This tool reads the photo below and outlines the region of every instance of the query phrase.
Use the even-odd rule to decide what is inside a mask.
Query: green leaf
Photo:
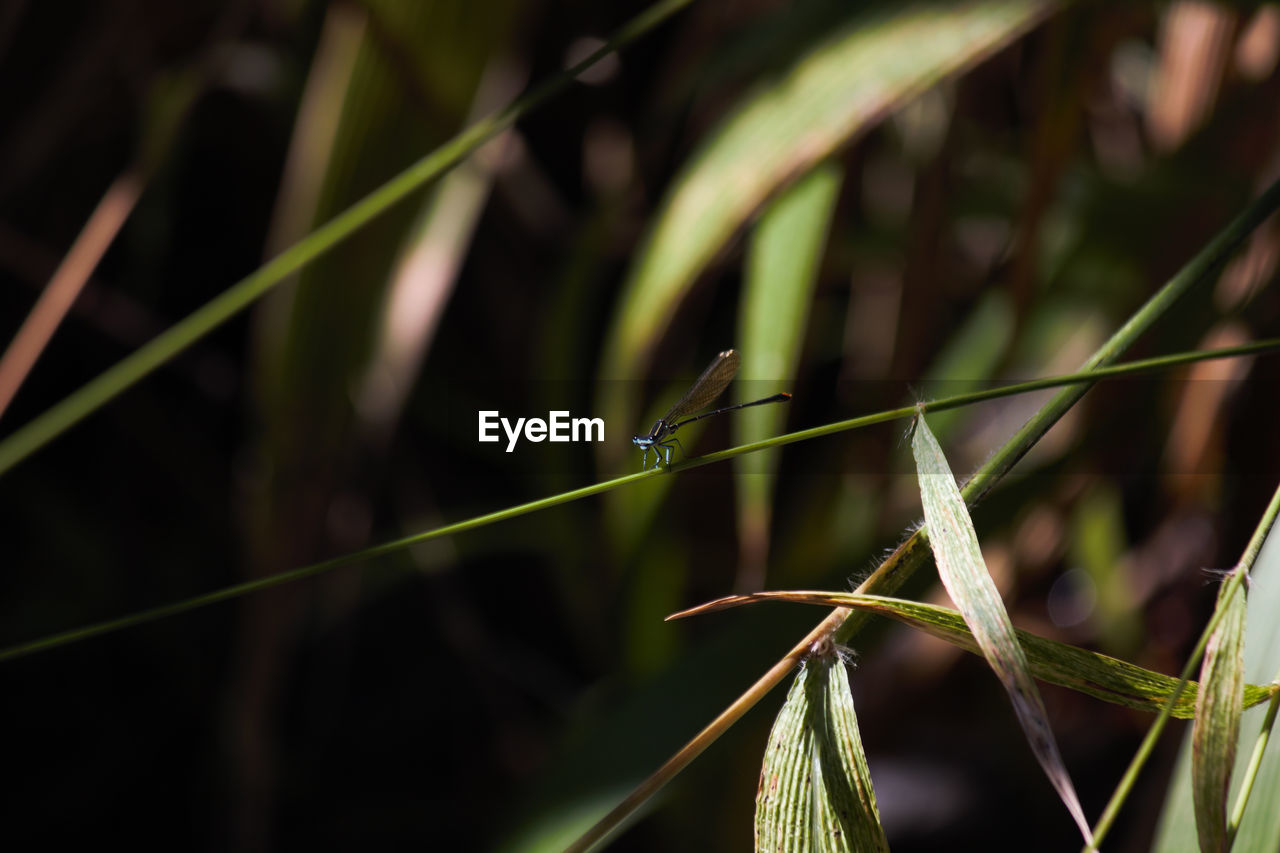
[[[881,4],[859,11],[799,54],[792,64],[750,95],[690,159],[676,180],[630,274],[610,336],[601,374],[608,379],[637,376],[674,312],[706,265],[723,250],[738,230],[772,196],[893,111],[949,75],[970,67],[1053,11],[1058,5],[1048,0],[991,0],[953,4]],[[630,423],[636,416],[620,388],[605,403],[606,419]]]
[[[833,164],[821,165],[770,204],[754,231],[748,253],[746,284],[735,345],[741,349],[742,365],[735,391],[738,402],[760,398],[788,387],[787,383],[795,376],[818,270],[844,172]],[[737,586],[742,590],[762,587],[771,515],[770,497],[777,465],[777,450],[738,458],[735,462],[737,473],[753,475],[736,479],[742,561]],[[742,411],[734,421],[735,444],[751,443],[780,433],[788,414],[788,406],[766,406]]]
[[[311,108],[301,111],[273,232],[274,244],[294,242],[409,165],[420,152],[441,144],[465,119],[486,62],[504,45],[513,16],[506,0],[482,12],[457,1],[425,5],[405,0],[376,0],[356,14],[337,6],[327,15],[325,44],[334,46],[316,57],[308,89]],[[435,195],[416,193],[413,204],[398,205],[330,251],[325,264],[308,267],[298,275],[298,287],[273,292],[256,327],[258,360],[255,377],[272,469],[310,470],[309,456],[329,457],[351,441],[352,388],[361,383],[376,345],[374,334],[400,252]],[[388,38],[415,61],[398,65]],[[322,105],[342,104],[335,116],[327,114]]]
[[[1244,671],[1244,637],[1246,606],[1241,572],[1237,569],[1239,575],[1221,586],[1217,607],[1226,609],[1223,618],[1209,641],[1201,671],[1201,690],[1197,698],[1195,721],[1192,731],[1192,760],[1193,794],[1199,843],[1202,851],[1224,851],[1228,849],[1226,811],[1232,771],[1234,765],[1243,709]]]
[[[798,674],[771,731],[762,766],[755,816],[755,850],[771,853],[795,853],[888,850],[861,741],[844,664],[828,642],[814,651]]]
[[[1258,554],[1251,549],[1242,562],[1247,569],[1255,556],[1257,561],[1250,571],[1251,590],[1248,596],[1244,651],[1245,677],[1255,682],[1276,679],[1280,668],[1280,621],[1274,617],[1280,610],[1280,538],[1272,530]],[[1280,848],[1280,810],[1273,805],[1280,801],[1280,752],[1273,747],[1255,758],[1261,763],[1255,768],[1237,764],[1233,772],[1233,786],[1238,788],[1246,775],[1256,769],[1256,777],[1251,784],[1249,807],[1244,809],[1231,849],[1235,853],[1271,853]],[[1198,835],[1193,808],[1191,732],[1188,732],[1175,768],[1152,849],[1161,853],[1180,853],[1197,850]],[[1273,720],[1273,708],[1243,714],[1238,748],[1247,751],[1265,747]],[[1271,522],[1264,518],[1263,534]],[[1250,706],[1247,687],[1245,705]]]
[[[922,416],[916,420],[912,446],[916,464],[929,540],[941,580],[972,632],[980,648],[1010,696],[1011,702],[1036,757],[1087,840],[1091,841],[1091,832],[1049,726],[1047,714],[1031,674],[1027,659],[984,561],[968,510],[941,450]]]

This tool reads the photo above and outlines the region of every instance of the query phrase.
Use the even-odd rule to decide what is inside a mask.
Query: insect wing
[[[740,358],[736,350],[730,349],[720,353],[710,364],[688,390],[683,397],[674,404],[662,420],[671,423],[684,416],[700,410],[710,405],[724,390],[732,380],[740,365]]]

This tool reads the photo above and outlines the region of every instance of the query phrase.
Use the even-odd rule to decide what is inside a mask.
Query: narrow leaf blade
[[[1091,844],[1091,831],[1052,734],[1045,709],[1034,681],[1024,652],[983,559],[975,531],[966,506],[937,441],[922,416],[917,418],[912,442],[929,540],[942,582],[968,624],[982,652],[1004,686],[1035,755],[1086,839]]]
[[[1250,567],[1250,593],[1247,598],[1245,654],[1245,677],[1254,681],[1270,681],[1274,691],[1280,666],[1280,621],[1274,617],[1280,610],[1280,537],[1272,524],[1270,507],[1259,526],[1260,535],[1265,537],[1260,553],[1250,554],[1252,548],[1246,550],[1242,564]],[[1246,753],[1261,748],[1257,773],[1231,848],[1234,853],[1272,853],[1280,848],[1280,811],[1274,804],[1280,801],[1280,752],[1268,740],[1274,740],[1267,719],[1271,709],[1259,709],[1245,716],[1237,749]],[[1192,776],[1191,732],[1187,732],[1174,770],[1152,849],[1161,853],[1188,853],[1197,849]],[[1233,784],[1238,790],[1247,771],[1246,764],[1237,763],[1233,773]],[[1251,704],[1246,687],[1246,706]]]
[[[1192,731],[1192,763],[1193,793],[1197,830],[1201,851],[1227,851],[1227,803],[1244,705],[1244,642],[1246,605],[1242,576],[1238,573],[1221,587],[1217,606],[1227,610],[1209,642],[1201,670],[1201,689],[1197,696],[1195,720]]]
[[[976,64],[1060,8],[1055,0],[981,0],[959,4],[912,3],[849,4],[854,13],[799,51],[789,67],[752,92],[689,159],[672,186],[631,272],[610,333],[601,372],[604,378],[639,376],[653,348],[699,275],[768,199],[897,109],[942,80]],[[606,395],[606,418],[629,422],[636,418],[623,395]]]
[[[753,231],[748,253],[745,285],[736,344],[743,348],[743,361],[735,399],[740,403],[788,389],[795,374],[819,267],[843,178],[843,169],[829,162],[818,167],[772,202]],[[741,561],[736,588],[747,590],[764,586],[764,567],[768,550],[772,491],[779,452],[775,450],[743,456],[734,461],[738,473],[754,475],[736,479]],[[765,406],[743,411],[734,421],[735,444],[747,444],[781,433],[790,406]]]
[[[1038,680],[1063,686],[1108,702],[1153,713],[1161,709],[1178,683],[1178,679],[1152,671],[1110,656],[1057,641],[1015,628],[1016,635],[1026,654],[1033,677]],[[754,602],[777,601],[863,610],[887,617],[926,632],[973,654],[982,653],[959,612],[941,606],[883,596],[817,591],[778,591],[726,597],[677,614],[673,618],[703,613]],[[1198,682],[1188,682],[1171,711],[1173,718],[1193,719]],[[1250,708],[1267,701],[1272,692],[1269,687],[1246,683],[1243,691],[1245,708]]]

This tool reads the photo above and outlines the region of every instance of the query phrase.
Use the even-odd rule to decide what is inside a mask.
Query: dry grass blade
[[[1158,712],[1178,685],[1178,679],[1146,669],[1116,658],[1015,629],[1018,640],[1025,652],[1032,675],[1038,680],[1063,686],[1108,702],[1150,712]],[[882,596],[816,591],[778,591],[729,596],[674,614],[671,619],[703,614],[760,601],[776,601],[861,610],[884,616],[921,630],[974,654],[982,654],[979,646],[959,613],[946,607]],[[1190,719],[1194,716],[1198,684],[1190,681],[1179,695],[1171,712],[1175,718]],[[1252,707],[1267,701],[1273,691],[1268,687],[1246,684],[1243,691],[1244,707]]]
[[[1202,688],[1197,696],[1195,719],[1192,732],[1192,789],[1200,851],[1224,851],[1228,850],[1227,803],[1244,705],[1244,641],[1246,606],[1242,570],[1238,569],[1219,591],[1218,608],[1225,608],[1223,619],[1209,640],[1201,672]]]
[[[1047,714],[1031,674],[1028,662],[994,583],[987,570],[967,507],[938,444],[921,416],[916,419],[912,444],[930,543],[943,584],[964,617],[987,660],[1006,689],[1019,720],[1037,758],[1087,841],[1091,841],[1091,832],[1048,723]]]
[[[27,318],[0,359],[0,415],[4,412],[36,362],[137,203],[146,182],[146,177],[139,168],[133,167],[124,172],[111,184],[68,253],[59,266]]]

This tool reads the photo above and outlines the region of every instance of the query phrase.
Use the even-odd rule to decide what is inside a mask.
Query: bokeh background
[[[790,390],[795,401],[685,433],[691,455],[975,386],[1072,370],[1280,171],[1280,8],[1275,4],[917,3],[911,28],[895,25],[901,4],[699,0],[593,69],[437,183],[418,192],[8,473],[0,490],[0,640],[9,645],[317,561],[639,469],[631,443],[721,348],[745,352],[737,400]],[[916,524],[920,511],[901,422],[643,482],[162,621],[0,664],[9,784],[0,824],[17,849],[115,841],[189,849],[559,849],[710,720],[823,615],[775,605],[664,624],[667,613],[739,589],[849,588]],[[10,339],[109,186],[139,187],[138,201],[0,422],[6,436],[485,114],[587,54],[645,3],[358,0],[8,2],[0,17],[0,330]],[[1280,473],[1275,431],[1280,362],[1260,356],[1097,387],[977,510],[984,550],[1017,625],[1175,674],[1213,607],[1213,574],[1236,561]],[[893,849],[1077,849],[1079,838],[1025,746],[999,687],[978,660],[884,624],[857,638],[852,690]],[[780,688],[669,786],[614,844],[616,850],[747,850],[760,757]],[[1275,271],[1280,233],[1268,222],[1226,270],[1160,320],[1132,356],[1238,343],[1280,333]],[[1088,814],[1096,817],[1150,721],[1146,716],[1046,687],[1051,718]],[[808,139],[803,109],[770,124],[769,107],[813,83],[800,72],[847,42],[851,56],[892,56],[857,73],[883,93]],[[931,419],[958,475],[972,470],[1043,402],[1029,397]],[[607,421],[604,445],[480,445],[476,411],[532,418],[557,408]],[[1149,849],[1181,732],[1173,725],[1120,821],[1111,850]],[[755,109],[778,134],[731,137],[730,128]],[[903,593],[941,600],[931,567]],[[701,194],[707,213],[681,219],[679,193]],[[957,15],[946,42],[927,21]]]

